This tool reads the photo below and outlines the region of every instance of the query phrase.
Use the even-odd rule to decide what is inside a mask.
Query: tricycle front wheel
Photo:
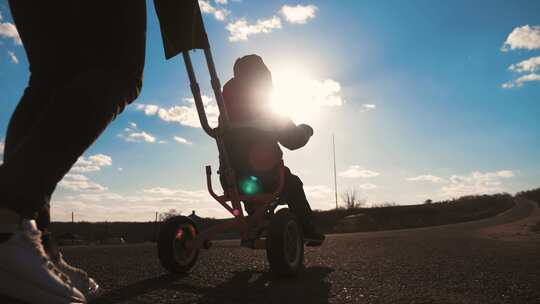
[[[268,229],[268,234],[266,244],[267,257],[272,271],[279,276],[287,277],[294,276],[304,267],[304,251],[302,230],[295,215],[286,208],[280,210],[273,216]]]

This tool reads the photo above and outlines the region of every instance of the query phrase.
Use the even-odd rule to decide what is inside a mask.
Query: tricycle
[[[215,66],[202,19],[195,20],[197,27],[190,33],[198,33],[203,39],[197,48],[203,50],[211,80],[212,87],[220,114],[219,126],[214,128],[209,125],[190,55],[192,47],[180,49],[183,57],[200,122],[204,132],[216,141],[221,161],[221,166],[218,172],[222,176],[224,192],[221,196],[214,192],[212,185],[212,168],[206,165],[206,181],[209,194],[233,216],[233,220],[223,222],[201,231],[195,221],[185,216],[175,216],[167,219],[161,225],[157,241],[158,256],[163,267],[171,273],[186,273],[195,265],[201,249],[211,249],[212,239],[222,232],[233,230],[239,231],[240,245],[252,249],[266,249],[267,257],[271,270],[279,276],[294,276],[303,268],[304,254],[304,241],[301,226],[296,217],[288,208],[278,207],[287,203],[279,197],[284,185],[284,165],[281,160],[277,185],[273,193],[264,193],[250,194],[240,193],[237,183],[235,172],[230,164],[224,136],[232,128],[228,116]],[[157,12],[165,17],[172,16],[171,10],[165,6]],[[249,215],[244,215],[242,203],[251,205],[249,210],[255,210]],[[193,1],[194,16],[201,16],[197,1]],[[170,39],[165,32],[164,41],[169,43]],[[172,19],[174,24],[178,19]],[[185,42],[179,40],[181,45]]]

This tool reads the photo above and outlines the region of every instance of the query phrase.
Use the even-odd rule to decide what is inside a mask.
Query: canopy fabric
[[[154,5],[159,21],[166,59],[172,58],[182,52],[194,49],[204,49],[209,48],[209,43],[205,29],[199,5],[197,0],[154,0]]]

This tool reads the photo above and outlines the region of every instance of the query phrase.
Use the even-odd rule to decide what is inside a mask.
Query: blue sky
[[[373,1],[257,1],[209,0],[201,3],[219,74],[223,83],[231,77],[233,61],[244,54],[260,54],[272,70],[276,86],[275,109],[315,128],[315,135],[305,149],[284,153],[287,165],[303,179],[311,203],[316,210],[334,207],[331,143],[334,132],[336,141],[339,192],[355,188],[368,203],[392,202],[409,204],[479,193],[512,192],[540,186],[540,122],[540,1]],[[53,220],[67,220],[73,210],[78,220],[152,220],[154,212],[175,208],[185,213],[195,210],[202,215],[220,217],[227,215],[205,192],[204,164],[217,165],[217,151],[214,143],[198,127],[182,59],[164,60],[161,40],[152,2],[148,6],[148,36],[144,87],[141,95],[104,133],[60,184],[53,200]],[[4,139],[8,120],[25,86],[28,76],[28,66],[22,46],[18,44],[7,2],[2,0],[0,7],[0,144]],[[194,57],[211,120],[215,117],[215,109],[205,66],[199,52]]]

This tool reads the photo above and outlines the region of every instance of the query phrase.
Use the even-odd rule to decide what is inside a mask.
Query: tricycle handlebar
[[[197,82],[193,67],[189,53],[189,51],[184,51],[183,56],[186,68],[190,82],[190,86],[194,99],[200,122],[203,129],[208,135],[214,138],[216,137],[216,133],[214,129],[209,125],[201,95],[199,86]]]

